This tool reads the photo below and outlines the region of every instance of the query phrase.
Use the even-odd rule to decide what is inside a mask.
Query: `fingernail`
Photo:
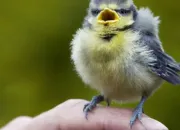
[[[148,128],[148,130],[168,130],[168,128],[160,122],[151,118],[145,117],[143,119],[142,117],[142,122],[145,128]]]

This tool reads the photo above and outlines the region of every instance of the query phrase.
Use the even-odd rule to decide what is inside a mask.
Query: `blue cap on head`
[[[91,0],[91,2],[97,5],[104,3],[105,4],[109,4],[114,3],[119,4],[117,5],[123,4],[127,2],[133,3],[133,1],[131,0]]]

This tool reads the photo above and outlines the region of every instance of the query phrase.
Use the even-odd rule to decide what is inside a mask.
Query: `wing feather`
[[[163,79],[175,85],[176,85],[180,84],[180,77],[179,73],[180,71],[180,67],[179,63],[178,63],[170,56],[164,52],[161,46],[161,42],[159,41],[157,37],[152,34],[145,32],[147,33],[142,33],[142,35],[141,42],[148,46],[151,51],[152,49],[152,53],[156,60],[149,62],[147,66],[148,66],[151,71]]]

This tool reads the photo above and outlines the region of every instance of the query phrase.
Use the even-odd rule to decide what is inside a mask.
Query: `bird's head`
[[[88,10],[88,14],[85,19],[84,26],[84,27],[88,27],[93,30],[103,35],[104,34],[114,34],[120,31],[126,31],[124,30],[131,28],[134,23],[137,15],[136,8],[134,5],[132,0],[91,0],[89,9]]]

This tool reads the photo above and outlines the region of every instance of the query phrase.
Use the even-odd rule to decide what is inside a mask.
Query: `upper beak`
[[[101,11],[97,18],[98,23],[106,25],[113,23],[115,23],[119,21],[120,19],[119,15],[114,11],[110,9],[106,8],[105,9]]]

